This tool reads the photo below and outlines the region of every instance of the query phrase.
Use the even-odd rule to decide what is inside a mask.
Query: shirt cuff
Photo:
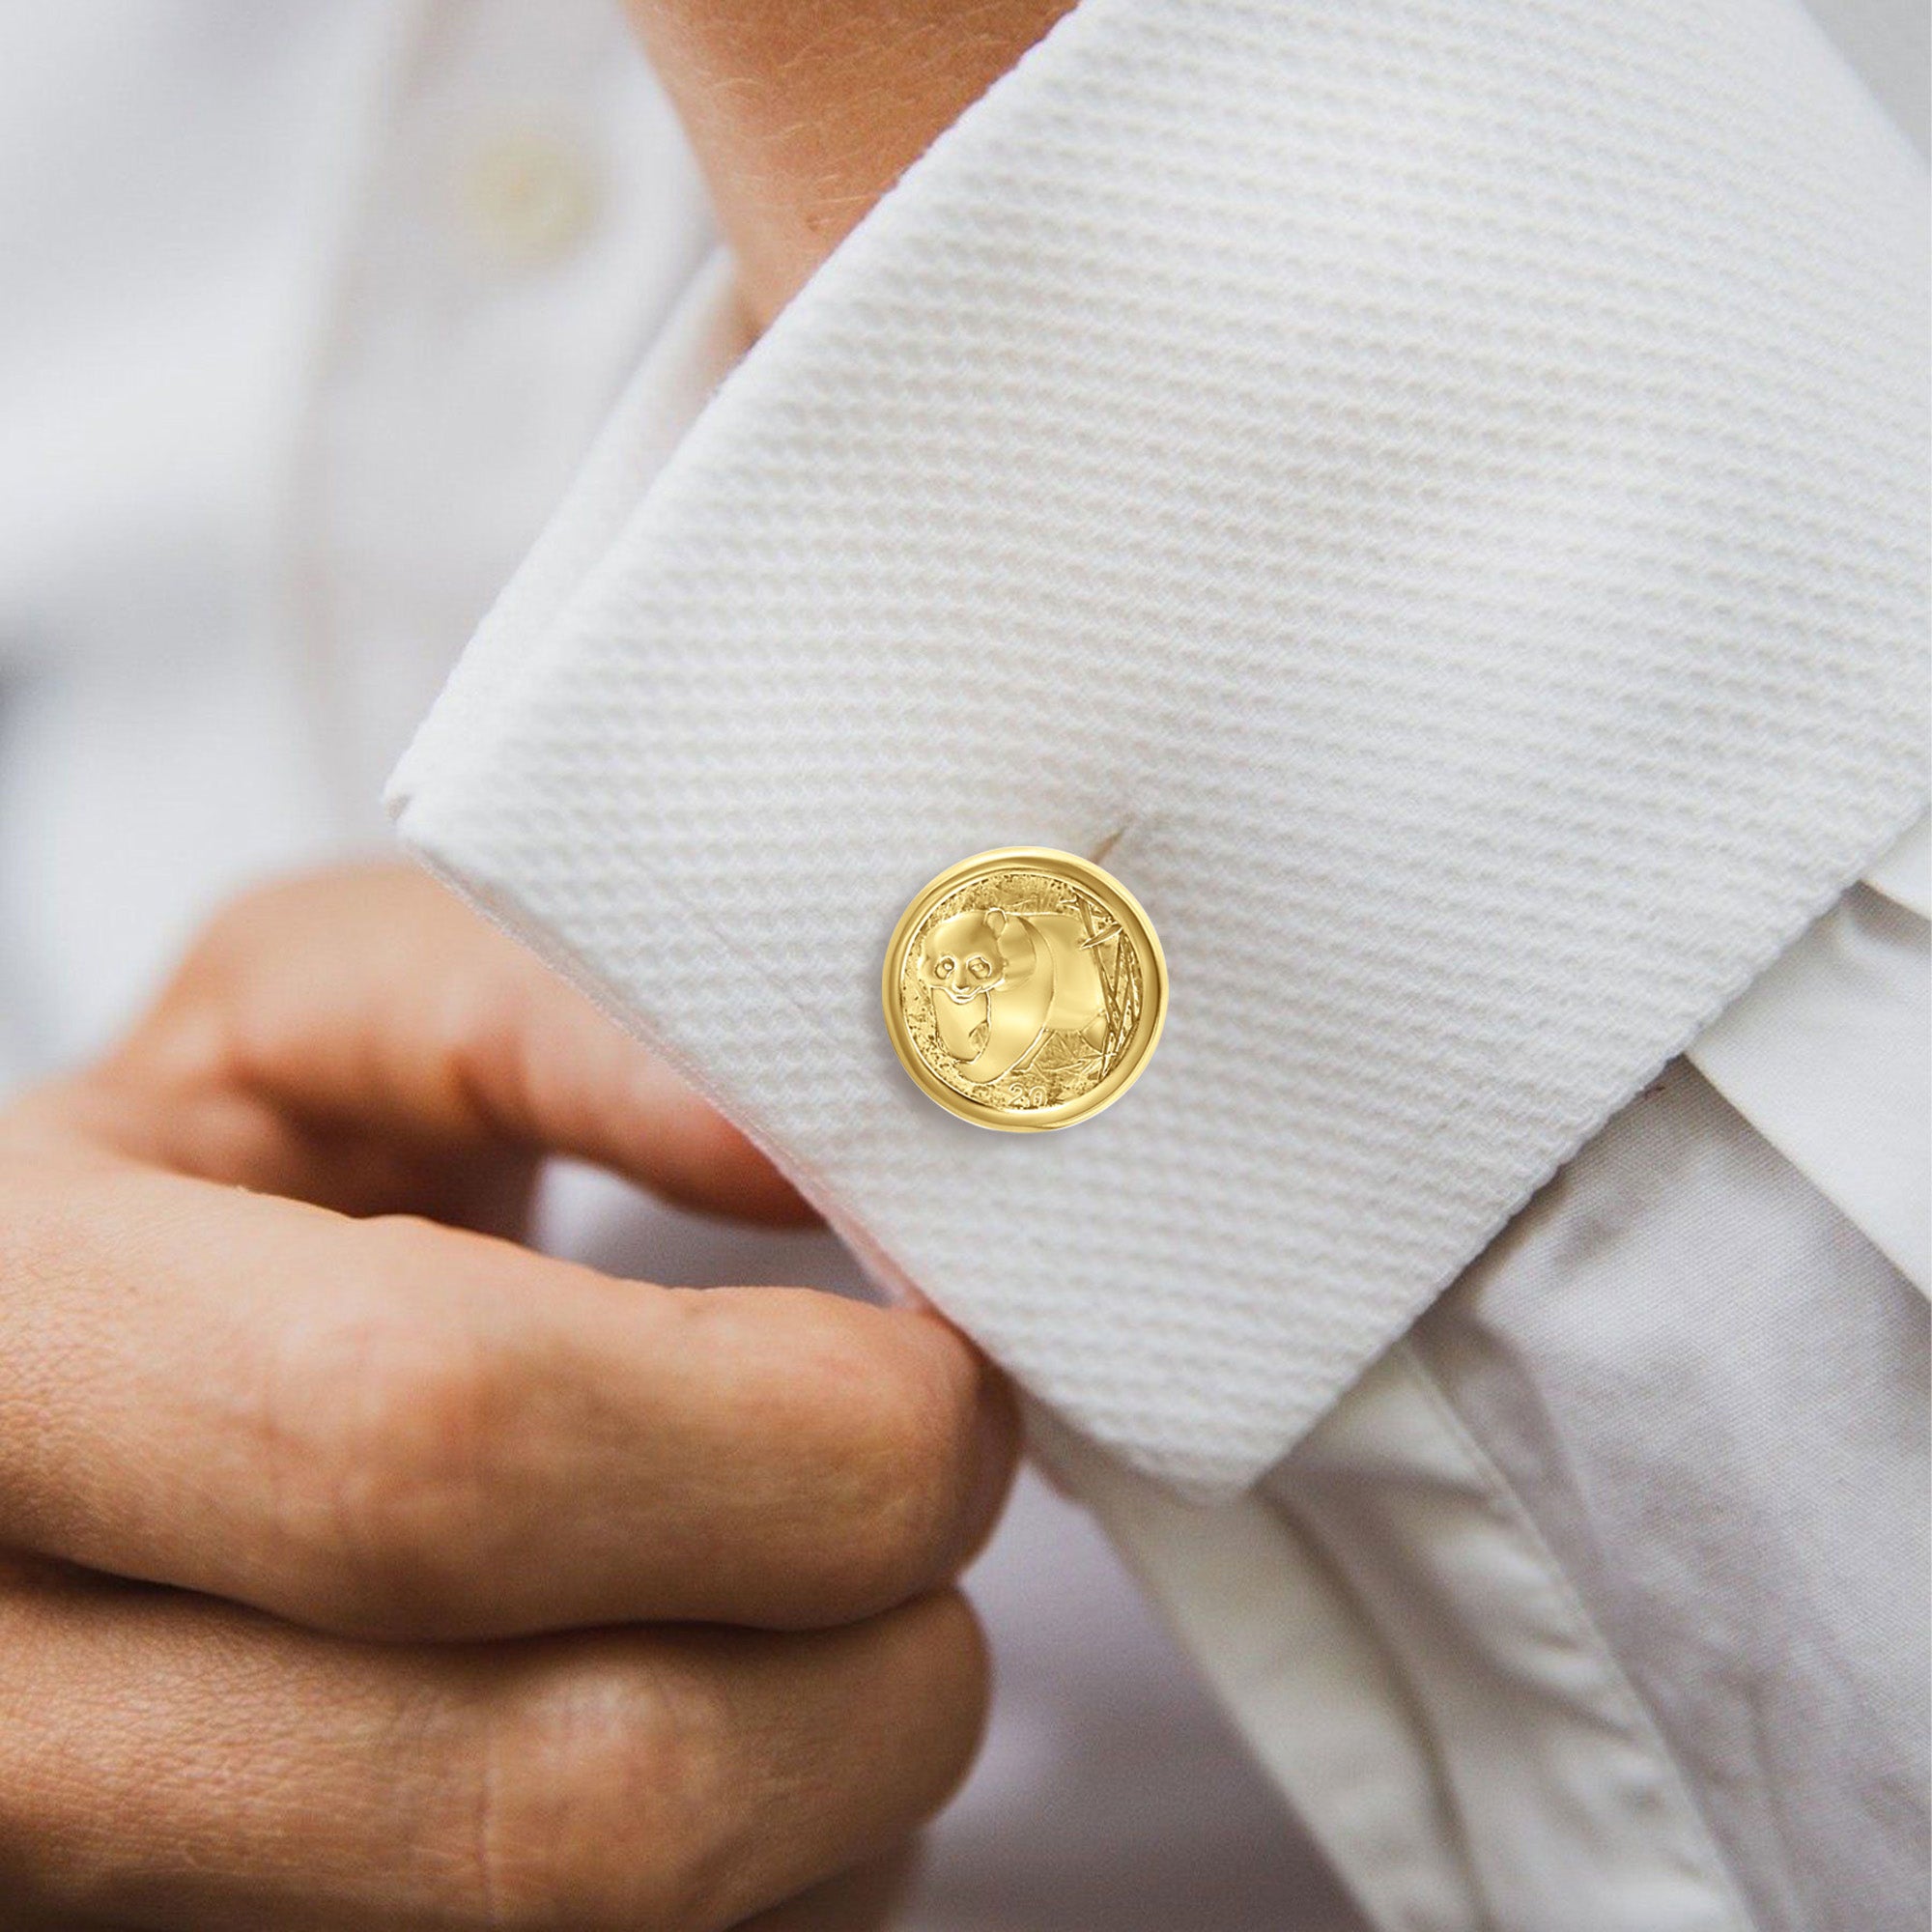
[[[1570,8],[1433,0],[1258,9],[1236,0],[1087,0],[909,172],[731,375],[659,469],[676,379],[659,357],[396,778],[404,840],[667,1052],[778,1159],[886,1282],[926,1293],[1071,1424],[1162,1479],[1206,1494],[1246,1483],[1282,1454],[1558,1164],[1798,935],[1924,809],[1924,168],[1790,0]],[[1173,988],[1162,1047],[1121,1104],[1060,1134],[991,1135],[936,1110],[900,1074],[878,1011],[879,966],[896,915],[927,877],[976,850],[1022,843],[1098,852],[1151,912]],[[725,339],[699,300],[686,343]]]

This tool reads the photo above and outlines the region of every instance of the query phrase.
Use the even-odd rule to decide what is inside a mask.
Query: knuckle
[[[332,1609],[332,1620],[366,1635],[407,1635],[463,1620],[467,1596],[490,1568],[495,1469],[500,1463],[509,1396],[487,1351],[460,1321],[439,1322],[380,1299],[331,1313],[324,1326],[289,1340],[301,1358],[280,1376],[281,1393],[270,1404],[279,1522],[298,1553],[312,1596]]]
[[[715,1907],[728,1884],[710,1849],[721,1838],[717,1818],[724,1721],[716,1702],[688,1672],[641,1670],[635,1655],[626,1662],[582,1660],[547,1674],[498,1704],[472,1766],[469,1801],[457,1835],[463,1889],[473,1917],[500,1932],[568,1927],[574,1932],[644,1926],[674,1932],[721,1923]]]
[[[472,1086],[491,1087],[492,1077],[520,1071],[518,1053],[530,1028],[532,999],[526,984],[514,974],[473,972],[450,978],[426,1001],[421,1013],[424,1059],[470,1080]]]
[[[163,989],[116,1057],[150,1077],[159,1077],[180,1088],[229,1085],[248,1071],[250,1006],[259,995],[264,978],[259,970],[301,886],[281,880],[243,891],[220,905],[195,933]]]
[[[437,1754],[451,1776],[433,1834],[452,1918],[507,1932],[553,1928],[581,1932],[718,1932],[768,1901],[808,1848],[830,1840],[855,1858],[877,1830],[896,1837],[938,1810],[967,1774],[983,1729],[990,1686],[983,1635],[966,1601],[954,1590],[924,1597],[857,1630],[782,1639],[799,1689],[782,1717],[770,1702],[771,1640],[705,1631],[574,1638],[512,1676],[495,1676],[463,1750]],[[811,1690],[810,1664],[830,1665],[828,1646],[841,1651],[847,1717],[836,1719]],[[845,1739],[822,1728],[833,1721],[850,1722]]]
[[[879,1376],[873,1363],[863,1400],[843,1419],[841,1513],[852,1529],[828,1554],[847,1567],[845,1584],[864,1609],[887,1607],[946,1577],[967,1551],[980,1474],[980,1378],[975,1361],[950,1337],[935,1331],[937,1345],[909,1348],[896,1374]]]

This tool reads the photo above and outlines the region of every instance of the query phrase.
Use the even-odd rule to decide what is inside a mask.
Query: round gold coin
[[[1044,848],[1015,847],[983,852],[942,872],[913,899],[895,929],[885,961],[882,991],[888,1032],[906,1071],[928,1096],[951,1112],[980,1126],[1015,1132],[1053,1129],[1092,1116],[1118,1098],[1143,1070],[1160,1036],[1167,1003],[1167,969],[1151,923],[1135,897],[1106,870],[1075,855]]]

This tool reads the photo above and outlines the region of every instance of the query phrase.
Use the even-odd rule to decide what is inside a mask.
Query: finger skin
[[[796,1629],[865,1616],[949,1578],[980,1544],[1005,1492],[1017,1435],[1010,1401],[981,1358],[938,1319],[800,1290],[674,1291],[616,1280],[496,1240],[406,1219],[362,1220],[107,1160],[67,1166],[58,1148],[0,1163],[0,1542],[95,1568],[230,1597],[313,1627],[373,1636],[467,1639],[622,1621],[681,1619]]]
[[[196,1597],[18,1572],[0,1580],[0,1889],[11,1927],[100,1924],[163,1932],[333,1932],[554,1928],[582,1932],[718,1932],[887,1850],[943,1804],[969,1763],[983,1719],[987,1669],[976,1625],[957,1596],[934,1597],[841,1631],[787,1635],[722,1632],[600,1633],[477,1648],[372,1646],[314,1635]]]
[[[686,1206],[786,1225],[811,1220],[810,1209],[750,1142],[580,993],[419,871],[401,866],[358,866],[306,876],[246,894],[211,923],[143,1023],[105,1066],[62,1096],[94,1135],[145,1161],[357,1212],[423,1211],[513,1233],[535,1155],[566,1152],[605,1166]],[[509,1194],[510,1212],[491,1211],[491,1195]]]

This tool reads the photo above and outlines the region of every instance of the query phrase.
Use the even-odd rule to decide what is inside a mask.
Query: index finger
[[[368,1220],[103,1159],[61,1184],[18,1159],[0,1208],[0,1410],[34,1422],[0,1432],[0,1540],[100,1569],[215,1593],[327,1630],[388,1636],[478,1637],[641,1620],[704,1620],[790,1629],[851,1620],[907,1599],[952,1575],[985,1534],[1009,1474],[1016,1424],[997,1376],[937,1317],[870,1307],[809,1290],[670,1290],[615,1280],[489,1237],[395,1217]]]
[[[71,1087],[66,1102],[88,1108],[89,1131],[141,1159],[357,1212],[440,1208],[484,1178],[493,1156],[568,1153],[602,1165],[685,1206],[776,1223],[810,1220],[811,1211],[751,1141],[582,994],[418,869],[391,864],[344,867],[258,888],[231,903],[203,933],[152,1010],[110,1062]]]

